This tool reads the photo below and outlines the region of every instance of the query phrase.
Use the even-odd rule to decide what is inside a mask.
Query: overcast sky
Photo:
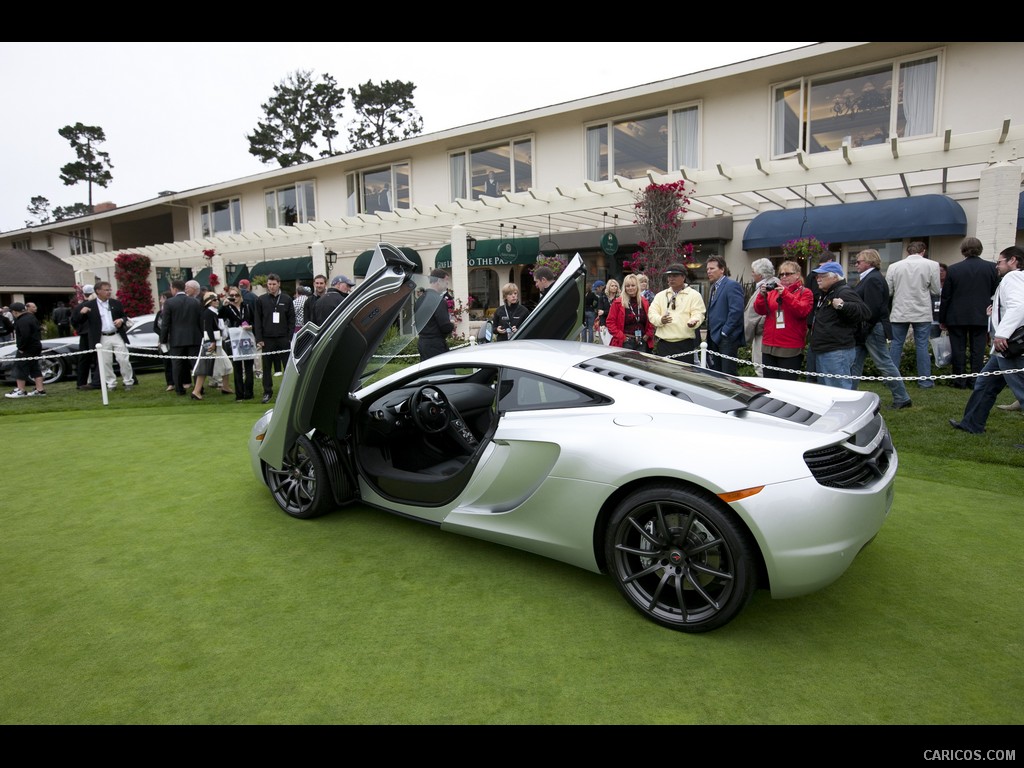
[[[619,42],[390,43],[268,42],[0,42],[0,102],[4,109],[0,162],[5,183],[0,188],[0,232],[24,228],[32,196],[42,195],[55,207],[88,201],[88,185],[65,186],[59,179],[61,166],[77,159],[69,143],[57,134],[61,127],[79,122],[104,129],[106,141],[100,148],[111,156],[113,182],[106,188],[93,188],[94,203],[109,201],[122,206],[154,198],[163,190],[182,191],[275,169],[249,154],[246,135],[254,130],[276,85],[294,70],[311,70],[315,78],[329,72],[343,88],[369,81],[401,80],[415,83],[414,102],[428,133],[700,71],[810,44],[805,42]],[[342,114],[340,138],[347,147],[347,126],[354,113],[347,107]]]

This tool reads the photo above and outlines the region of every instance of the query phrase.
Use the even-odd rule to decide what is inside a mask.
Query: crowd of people
[[[647,274],[627,274],[621,279],[595,280],[585,294],[582,339],[695,362],[701,341],[706,343],[708,367],[726,374],[737,374],[741,347],[749,348],[756,376],[811,381],[835,388],[856,389],[869,357],[892,396],[893,410],[913,407],[908,382],[923,390],[933,388],[931,341],[939,334],[948,335],[954,387],[972,391],[962,417],[949,423],[964,432],[981,433],[998,394],[1008,386],[1018,401],[1000,408],[1019,410],[1024,402],[1024,357],[1010,340],[1024,324],[1024,250],[1014,246],[1003,250],[995,263],[981,258],[983,247],[978,238],[966,237],[961,244],[962,261],[947,267],[929,258],[923,241],[909,242],[904,258],[883,269],[880,253],[869,247],[856,255],[857,282],[851,286],[841,265],[827,252],[804,280],[799,262],[756,260],[751,266],[755,281],[750,297],[730,273],[724,258],[713,255],[706,258],[707,297],[687,283],[689,272],[684,264],[670,264],[663,272],[665,288],[652,292]],[[155,327],[168,360],[165,372],[167,391],[202,401],[209,383],[240,401],[254,399],[255,380],[262,380],[262,403],[272,400],[275,378],[282,375],[294,336],[306,321],[323,325],[356,284],[345,275],[314,277],[312,289],[297,283],[294,296],[282,292],[280,276],[268,274],[265,291],[257,297],[247,279],[229,287],[224,296],[202,291],[198,282],[176,280],[161,297]],[[106,281],[83,287],[84,300],[69,308],[58,302],[51,319],[60,327],[73,327],[81,340],[77,387],[117,389],[116,360],[124,390],[136,384],[126,337],[131,321]],[[40,323],[33,304],[16,302],[0,310],[0,336],[17,342],[16,387],[6,398],[46,396],[38,359],[42,352]],[[416,298],[419,356],[425,360],[446,351],[455,327],[448,273],[434,268]],[[511,340],[531,311],[520,301],[520,288],[511,282],[501,288],[502,302],[491,317],[492,341]],[[541,300],[557,279],[549,266],[539,266],[532,275]],[[916,376],[902,377],[900,367],[908,335],[913,345]]]

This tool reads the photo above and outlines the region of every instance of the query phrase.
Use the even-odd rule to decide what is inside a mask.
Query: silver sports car
[[[355,502],[608,574],[628,602],[651,621],[683,632],[705,632],[725,625],[739,614],[758,587],[781,599],[805,594],[834,582],[879,531],[891,507],[897,458],[875,394],[772,379],[739,378],[640,352],[573,341],[582,325],[585,270],[578,254],[509,342],[466,346],[411,365],[397,363],[442,296],[429,288],[417,301],[417,289],[427,282],[396,247],[378,245],[365,280],[319,327],[307,324],[296,337],[274,409],[262,415],[250,434],[251,467],[286,514],[309,519]]]

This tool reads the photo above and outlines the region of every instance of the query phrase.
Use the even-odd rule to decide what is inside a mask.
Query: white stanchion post
[[[101,355],[105,353],[101,343],[97,343],[95,347],[97,354],[98,373],[100,378],[102,401],[104,406],[109,405],[109,396],[105,377],[103,374],[103,369]],[[113,364],[113,357],[111,357],[111,367]]]

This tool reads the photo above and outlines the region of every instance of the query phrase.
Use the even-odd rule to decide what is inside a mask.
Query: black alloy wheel
[[[297,519],[309,519],[321,516],[333,510],[333,496],[324,459],[316,445],[307,436],[300,436],[285,457],[281,470],[266,466],[267,482],[273,497],[284,512]]]
[[[617,586],[630,604],[650,620],[668,628],[689,633],[707,632],[725,625],[739,614],[752,597],[756,584],[756,569],[747,533],[715,497],[707,493],[675,485],[665,485],[640,490],[627,497],[616,509],[606,534],[606,560]]]

